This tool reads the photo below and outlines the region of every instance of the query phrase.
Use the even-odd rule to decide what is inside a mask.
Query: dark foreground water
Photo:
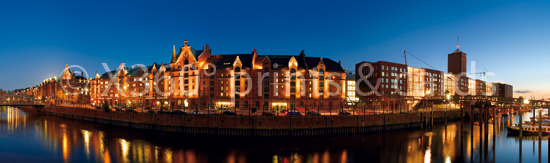
[[[548,162],[548,138],[544,136],[542,141],[535,137],[519,137],[507,135],[506,126],[513,121],[518,121],[519,117],[501,118],[496,125],[496,134],[493,134],[493,124],[488,124],[488,134],[480,134],[480,126],[474,125],[473,138],[469,122],[464,125],[464,130],[460,133],[460,123],[450,123],[446,128],[442,123],[427,130],[415,130],[346,136],[339,136],[307,138],[247,138],[212,136],[193,136],[162,132],[138,130],[103,125],[51,116],[28,114],[16,108],[8,107],[0,107],[0,162],[218,162],[237,163],[278,162],[282,163],[291,162],[305,163],[330,162],[411,162],[415,163],[426,162]],[[532,116],[527,112],[524,116]]]

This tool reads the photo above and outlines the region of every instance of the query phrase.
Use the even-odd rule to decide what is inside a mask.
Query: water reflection
[[[217,162],[234,163],[257,162],[291,163],[366,162],[477,162],[503,162],[520,160],[519,148],[520,142],[523,149],[521,156],[521,162],[548,162],[548,136],[540,140],[536,137],[527,137],[507,136],[506,126],[511,125],[520,120],[517,116],[511,116],[507,118],[497,118],[495,124],[475,125],[471,126],[469,121],[463,125],[459,123],[450,123],[446,126],[442,125],[435,125],[432,129],[401,131],[360,135],[307,138],[274,138],[244,139],[229,137],[191,136],[178,134],[127,129],[43,115],[28,114],[16,108],[2,107],[0,111],[0,138],[4,142],[16,142],[23,145],[19,148],[11,146],[0,145],[0,150],[10,150],[22,156],[29,155],[35,155],[33,162],[173,162]],[[523,119],[527,121],[528,117],[532,117],[533,112],[526,112]],[[32,146],[34,150],[20,149]]]

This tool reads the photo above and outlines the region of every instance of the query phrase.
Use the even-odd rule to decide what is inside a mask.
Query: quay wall
[[[445,117],[449,120],[460,120],[461,116],[460,110],[446,111],[439,111],[419,113],[403,114],[367,115],[327,116],[304,116],[282,117],[242,116],[206,115],[182,115],[162,114],[140,113],[118,112],[106,112],[99,110],[53,106],[45,106],[40,108],[25,106],[20,106],[19,108],[44,114],[58,116],[99,123],[140,129],[155,130],[193,134],[231,135],[236,136],[309,136],[324,135],[364,133],[427,127],[433,115],[433,121],[444,121]]]

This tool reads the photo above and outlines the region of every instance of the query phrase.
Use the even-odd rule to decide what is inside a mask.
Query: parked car
[[[174,110],[170,113],[177,115],[183,115],[187,114],[187,113],[181,110]]]
[[[196,114],[194,115],[201,114],[203,113],[199,111],[194,110],[196,111],[192,111],[191,114]]]
[[[262,116],[275,116],[275,113],[271,112],[262,112]]]
[[[257,112],[257,108],[251,108],[251,113],[256,113]]]
[[[352,114],[346,111],[341,111],[337,114],[340,115],[350,115]]]
[[[301,116],[302,114],[298,111],[290,111],[285,114],[288,116]]]
[[[279,112],[282,113],[287,114],[288,110],[284,109],[283,109]]]
[[[322,114],[315,112],[311,111],[307,111],[309,112],[306,112],[306,116],[319,116]]]
[[[137,113],[138,112],[134,109],[126,109],[125,112]]]
[[[226,115],[236,115],[234,116],[238,115],[234,112],[229,111],[225,111],[221,114]]]
[[[151,113],[155,113],[155,111],[150,109],[146,112]]]

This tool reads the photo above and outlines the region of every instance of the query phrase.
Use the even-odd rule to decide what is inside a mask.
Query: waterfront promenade
[[[448,119],[460,119],[460,111],[446,111],[423,112],[408,114],[357,115],[343,116],[310,116],[276,117],[246,116],[200,115],[184,115],[162,114],[119,112],[106,112],[98,110],[70,107],[50,106],[45,106],[39,109],[28,106],[19,106],[21,109],[42,114],[53,115],[68,118],[92,122],[140,129],[155,130],[193,134],[225,135],[244,136],[308,136],[365,133],[415,128],[429,127],[432,113],[434,121]]]

